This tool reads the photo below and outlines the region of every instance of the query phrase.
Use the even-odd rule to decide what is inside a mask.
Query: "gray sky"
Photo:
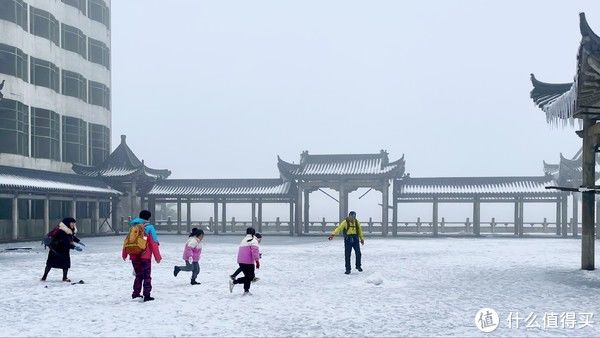
[[[392,161],[405,154],[407,170],[413,176],[542,175],[542,160],[557,161],[560,151],[570,157],[581,145],[572,128],[559,129],[546,125],[544,113],[535,108],[529,97],[531,71],[546,82],[568,82],[573,79],[579,39],[578,13],[584,10],[593,29],[600,33],[600,6],[592,1],[252,1],[117,0],[112,2],[113,147],[118,145],[120,133],[127,133],[130,147],[152,167],[172,169],[174,178],[277,177],[276,156],[297,162],[303,149],[313,153],[368,153],[388,149]]]

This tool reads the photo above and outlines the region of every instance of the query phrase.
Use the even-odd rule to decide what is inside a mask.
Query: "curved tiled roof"
[[[176,197],[180,196],[193,197],[225,197],[229,196],[236,197],[240,197],[253,196],[258,197],[265,196],[274,197],[278,196],[285,197],[291,197],[292,189],[291,182],[280,179],[168,179],[156,182],[148,194],[149,196],[162,197]]]
[[[115,190],[100,180],[84,176],[46,171],[21,168],[4,166],[0,166],[0,188],[4,190],[32,193],[54,193],[59,194],[112,195],[121,195],[119,191]]]
[[[168,177],[172,173],[168,170],[163,170],[153,169],[146,166],[142,160],[141,162],[126,143],[126,139],[124,135],[121,136],[121,143],[105,160],[100,166],[89,166],[74,164],[72,168],[77,174],[94,177],[117,178],[126,178],[134,176],[140,176],[152,179],[163,179]]]
[[[351,176],[380,176],[393,178],[402,176],[405,166],[404,157],[394,162],[389,162],[387,153],[383,151],[376,154],[348,154],[314,155],[304,152],[301,156],[300,164],[295,164],[287,162],[278,157],[278,167],[282,176],[290,178],[320,177]]]
[[[600,77],[600,38],[593,32],[588,23],[584,13],[580,13],[580,30],[582,37],[577,56],[577,68],[576,75],[572,83],[551,84],[538,81],[532,73],[531,78],[533,86],[531,97],[536,105],[545,112],[548,122],[590,116],[596,118],[600,117],[600,88],[598,84]]]
[[[438,197],[471,197],[475,196],[486,197],[506,197],[518,195],[523,195],[543,197],[550,196],[556,196],[556,192],[545,189],[546,186],[554,185],[554,181],[552,177],[548,176],[502,177],[447,177],[415,178],[409,177],[398,180],[393,184],[399,198]]]

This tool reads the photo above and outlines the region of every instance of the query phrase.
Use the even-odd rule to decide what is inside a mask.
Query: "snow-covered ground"
[[[176,279],[172,274],[174,264],[179,264],[185,237],[163,235],[161,239],[162,263],[153,265],[154,302],[143,303],[130,300],[132,277],[131,264],[120,259],[121,237],[86,238],[87,250],[72,255],[71,280],[85,280],[83,286],[60,283],[60,271],[53,270],[46,284],[39,281],[47,256],[37,243],[0,244],[0,250],[17,246],[34,246],[33,252],[0,252],[0,335],[5,336],[405,336],[478,336],[485,335],[475,327],[475,313],[483,307],[494,308],[499,314],[501,325],[491,336],[539,336],[543,335],[600,336],[600,278],[600,272],[579,271],[580,241],[569,239],[479,239],[457,238],[423,239],[368,239],[363,249],[363,273],[343,274],[343,243],[339,238],[330,243],[324,238],[265,237],[262,245],[263,259],[257,274],[262,280],[252,285],[253,296],[243,297],[240,285],[230,295],[227,284],[228,275],[234,271],[238,237],[206,237],[201,261],[200,286],[189,286],[189,273],[182,272]],[[507,318],[510,312],[519,312],[519,316],[537,315],[537,323],[543,327],[544,313],[569,314],[594,313],[594,325],[581,329],[559,328],[546,330],[527,327],[524,319],[518,329],[508,327]]]

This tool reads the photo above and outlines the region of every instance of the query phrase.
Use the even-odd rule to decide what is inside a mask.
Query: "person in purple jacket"
[[[244,295],[248,295],[251,283],[255,276],[255,268],[260,269],[260,263],[259,244],[258,240],[255,236],[256,232],[254,228],[250,227],[246,231],[246,235],[239,245],[237,261],[244,275],[244,277],[233,280],[229,279],[229,285],[230,293],[233,292],[234,285],[239,284],[244,284]]]

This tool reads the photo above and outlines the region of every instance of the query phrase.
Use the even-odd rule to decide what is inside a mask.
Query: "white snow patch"
[[[383,284],[384,281],[383,276],[378,272],[376,272],[372,274],[366,279],[366,282],[369,284],[378,285],[376,286]]]
[[[198,286],[190,286],[190,273],[181,272],[177,278],[173,276],[173,265],[182,263],[182,250],[187,236],[164,236],[160,238],[163,263],[152,265],[153,302],[131,301],[132,265],[120,259],[122,237],[85,238],[86,251],[72,253],[72,268],[68,276],[74,281],[84,280],[85,284],[70,285],[60,282],[61,272],[53,269],[46,284],[40,282],[47,254],[37,242],[0,245],[0,330],[1,336],[262,336],[483,336],[474,325],[474,316],[480,308],[490,307],[498,312],[502,323],[492,336],[600,336],[600,271],[579,271],[580,240],[564,239],[449,238],[431,239],[371,239],[363,249],[363,274],[353,270],[350,276],[344,274],[343,243],[314,238],[265,237],[261,246],[263,260],[257,274],[261,281],[252,285],[253,296],[242,297],[242,286],[236,285],[232,295],[228,289],[228,276],[236,267],[236,252],[240,238],[235,236],[206,236],[203,248]],[[596,325],[582,329],[527,329],[524,324],[518,329],[509,329],[506,319],[510,311],[526,316],[531,312],[537,314],[541,325],[544,313],[593,312]],[[1,252],[11,246],[33,247],[31,251]],[[59,313],[73,319],[57,323]]]

